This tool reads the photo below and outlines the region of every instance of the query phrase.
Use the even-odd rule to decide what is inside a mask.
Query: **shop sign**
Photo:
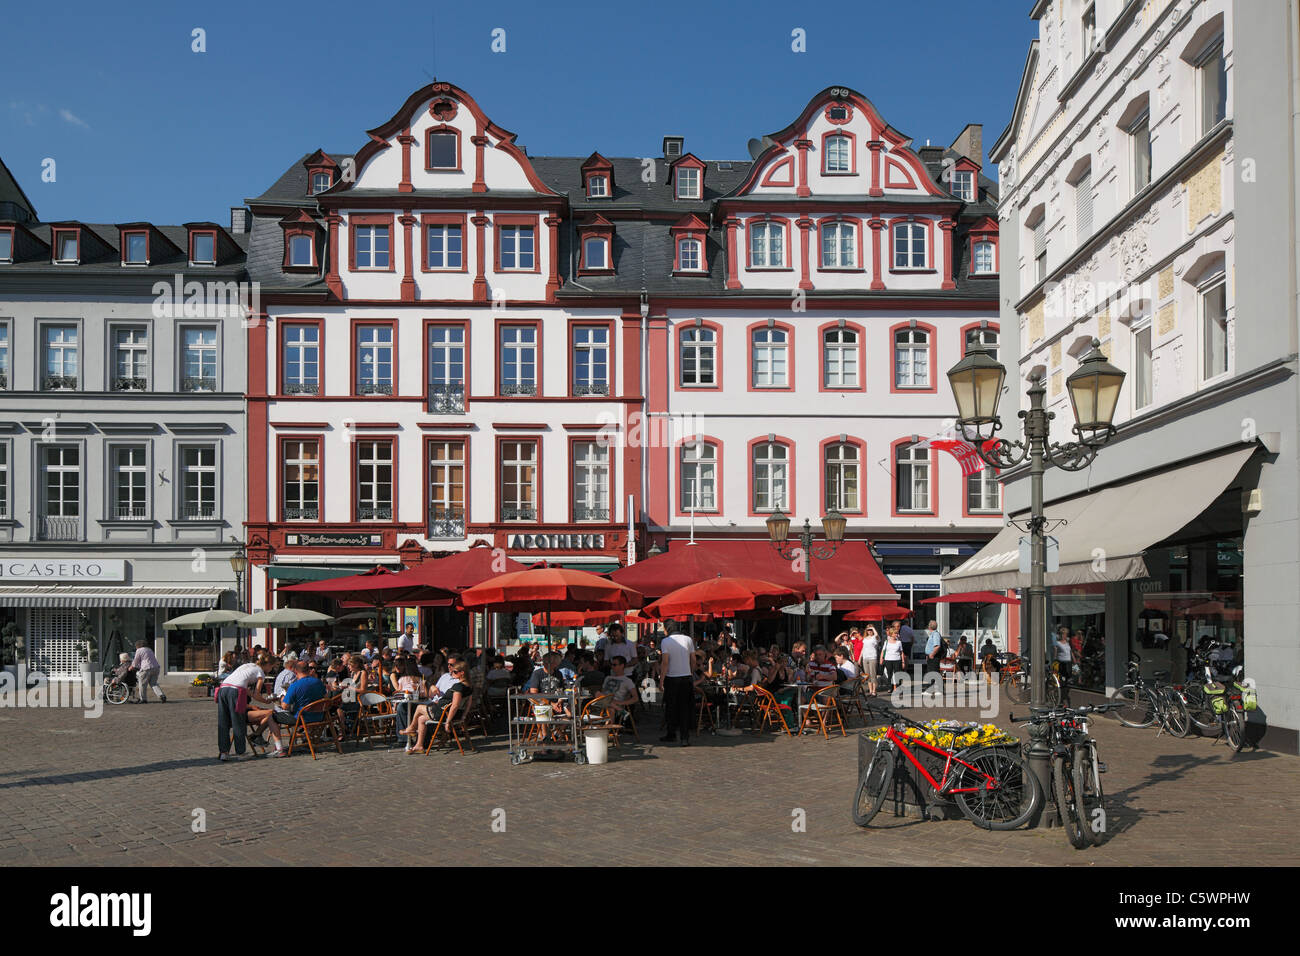
[[[383,539],[382,534],[356,533],[298,533],[286,535],[286,546],[338,547],[381,547]]]
[[[520,534],[512,536],[509,540],[509,547],[514,550],[603,550],[605,546],[605,534]]]
[[[52,559],[8,558],[0,560],[0,580],[27,583],[93,583],[113,581],[120,582],[125,581],[125,559],[82,559],[64,558]]]

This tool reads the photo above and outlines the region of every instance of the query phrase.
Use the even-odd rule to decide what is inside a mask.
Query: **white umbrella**
[[[327,624],[334,621],[333,617],[313,610],[293,608],[281,608],[257,612],[244,617],[239,623],[241,627],[252,628],[264,627],[285,628]]]
[[[198,630],[242,624],[245,615],[234,611],[214,609],[179,616],[163,623],[164,630]]]

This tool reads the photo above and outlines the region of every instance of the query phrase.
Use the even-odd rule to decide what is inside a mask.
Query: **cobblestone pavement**
[[[173,698],[167,705],[109,707],[99,719],[84,719],[79,710],[0,710],[0,865],[422,863],[444,858],[447,841],[455,839],[462,859],[483,863],[653,864],[1040,865],[1160,866],[1230,860],[1240,864],[1275,865],[1300,863],[1295,822],[1300,803],[1300,759],[1262,751],[1233,755],[1222,743],[1195,737],[1179,740],[1102,721],[1095,729],[1107,772],[1109,838],[1100,848],[1074,852],[1059,829],[990,834],[960,821],[887,820],[885,828],[859,830],[848,813],[856,782],[857,738],[704,737],[687,749],[656,743],[658,729],[641,727],[643,745],[626,747],[602,767],[547,762],[512,767],[502,737],[465,756],[445,752],[409,757],[381,746],[311,757],[222,764],[215,760],[215,710],[211,701]],[[192,832],[197,809],[206,815],[206,832]]]

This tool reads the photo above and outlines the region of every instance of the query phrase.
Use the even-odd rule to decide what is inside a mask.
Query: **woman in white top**
[[[879,637],[874,625],[868,625],[865,629],[860,660],[863,673],[866,677],[870,696],[877,696],[877,668],[880,651]]]
[[[272,666],[269,656],[264,655],[257,663],[248,663],[241,665],[228,674],[217,690],[215,697],[218,710],[218,729],[219,761],[230,760],[230,748],[232,731],[236,759],[242,760],[246,758],[248,701],[251,697],[273,709],[274,703],[256,696],[259,692],[261,683]]]
[[[887,634],[887,639],[881,649],[881,660],[886,678],[892,687],[894,675],[904,670],[903,654],[903,645],[896,630],[892,630]]]

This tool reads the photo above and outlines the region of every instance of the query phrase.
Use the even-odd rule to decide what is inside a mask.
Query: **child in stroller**
[[[138,701],[137,681],[131,662],[131,655],[122,652],[119,656],[119,664],[111,671],[104,688],[104,698],[110,703],[117,704]]]

